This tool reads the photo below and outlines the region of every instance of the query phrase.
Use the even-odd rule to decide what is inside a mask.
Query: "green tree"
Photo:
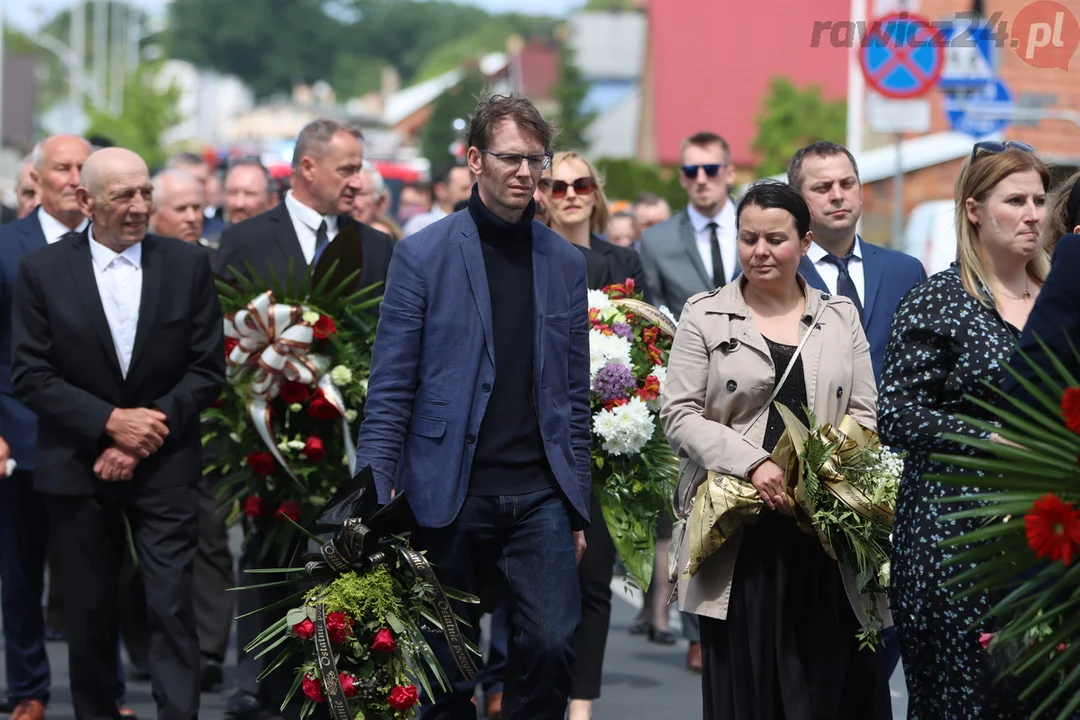
[[[769,92],[763,102],[763,108],[757,117],[758,132],[752,144],[752,148],[762,160],[756,169],[758,176],[769,176],[784,172],[791,157],[797,149],[815,141],[844,142],[846,130],[846,101],[825,101],[817,85],[799,89],[784,77],[776,77],[771,82]]]
[[[437,76],[489,52],[506,51],[508,38],[512,35],[518,35],[527,41],[534,38],[549,40],[554,33],[558,21],[552,18],[511,14],[494,16],[468,34],[450,40],[428,52],[414,79],[418,81]]]
[[[637,9],[637,3],[633,0],[588,0],[583,8],[585,11],[600,12],[618,12],[633,11]]]
[[[175,85],[161,91],[155,85],[155,78],[160,68],[160,63],[144,63],[125,83],[122,112],[118,117],[92,107],[88,113],[91,123],[88,134],[104,135],[119,145],[137,153],[152,167],[164,165],[169,153],[161,144],[161,135],[182,120],[176,104],[181,93]]]
[[[584,101],[589,89],[575,61],[574,54],[568,43],[563,42],[559,51],[559,82],[551,89],[552,99],[558,103],[559,110],[556,117],[556,121],[559,132],[556,142],[557,146],[563,149],[584,149],[586,145],[585,132],[595,118],[595,113],[584,111]]]
[[[600,158],[595,163],[604,181],[604,191],[609,201],[620,200],[633,201],[636,196],[643,192],[655,192],[667,201],[672,208],[684,207],[687,199],[686,193],[679,182],[677,172],[631,159],[618,159]]]
[[[426,124],[421,139],[422,154],[436,167],[453,159],[449,148],[459,137],[453,126],[455,120],[459,119],[467,121],[475,107],[478,99],[484,92],[486,85],[486,78],[477,68],[469,68],[458,84],[445,92],[435,101],[430,118]]]

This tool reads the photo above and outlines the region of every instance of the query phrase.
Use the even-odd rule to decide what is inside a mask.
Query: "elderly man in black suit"
[[[148,169],[138,154],[110,147],[92,154],[83,166],[77,201],[92,225],[22,259],[14,293],[12,383],[15,395],[38,419],[34,487],[45,499],[70,592],[66,605],[71,694],[77,720],[120,719],[116,698],[119,575],[129,527],[145,582],[150,637],[149,662],[159,720],[195,720],[199,706],[199,650],[192,604],[192,565],[197,542],[196,485],[202,473],[199,414],[217,398],[225,382],[223,323],[208,256],[197,247],[147,233],[152,191]]]
[[[364,253],[360,287],[385,282],[394,244],[389,236],[354,220],[349,214],[361,185],[360,175],[363,164],[362,134],[358,128],[330,119],[316,119],[304,127],[298,135],[292,161],[291,186],[281,203],[261,214],[228,227],[222,232],[216,262],[217,273],[227,278],[247,275],[248,263],[262,280],[270,281],[271,273],[283,282],[290,276],[298,283],[310,275],[317,260],[346,228],[358,231]],[[262,616],[239,619],[236,626],[240,651],[238,690],[226,703],[227,716],[246,719],[271,717],[276,715],[292,678],[286,676],[260,683],[256,682],[266,658],[257,660],[242,650],[262,629]],[[264,540],[259,525],[247,527],[248,541],[240,563],[239,585],[253,584],[245,570],[263,566],[258,552]],[[280,598],[273,591],[241,593],[237,599],[239,614],[248,613]],[[377,316],[378,306],[367,311]]]

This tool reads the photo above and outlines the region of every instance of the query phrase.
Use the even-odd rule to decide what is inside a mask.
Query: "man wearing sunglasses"
[[[729,186],[735,181],[728,143],[716,133],[700,132],[685,140],[682,147],[680,181],[688,196],[689,205],[669,220],[645,231],[640,242],[640,254],[647,284],[656,300],[678,316],[689,298],[697,293],[710,291],[727,283],[739,273],[734,206],[729,197]]]

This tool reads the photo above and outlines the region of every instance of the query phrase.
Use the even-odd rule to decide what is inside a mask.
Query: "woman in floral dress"
[[[925,476],[959,471],[930,459],[934,453],[963,454],[971,451],[943,436],[948,433],[976,436],[988,435],[956,419],[958,414],[992,419],[964,395],[971,395],[993,403],[994,393],[984,382],[1000,385],[1006,375],[998,361],[1009,358],[1048,271],[1048,258],[1040,246],[1039,231],[1044,215],[1049,172],[1030,146],[1014,143],[978,143],[961,171],[956,190],[959,262],[913,289],[897,311],[881,383],[878,426],[883,443],[908,453],[895,514],[891,607],[899,634],[909,697],[909,720],[1016,719],[1026,717],[1016,701],[1018,687],[998,681],[993,659],[979,644],[980,627],[970,626],[989,609],[986,596],[953,601],[958,589],[942,585],[965,568],[943,565],[953,551],[940,547],[940,542],[977,527],[978,520],[940,522],[939,517],[962,508],[962,504],[941,504],[940,498],[976,492],[975,485],[965,487],[928,480]]]

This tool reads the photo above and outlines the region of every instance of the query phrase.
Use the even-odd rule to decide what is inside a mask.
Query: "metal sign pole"
[[[895,133],[896,173],[894,177],[894,191],[892,225],[892,241],[893,245],[900,242],[903,232],[903,216],[904,212],[903,201],[904,170],[902,158],[902,149],[903,133]]]

